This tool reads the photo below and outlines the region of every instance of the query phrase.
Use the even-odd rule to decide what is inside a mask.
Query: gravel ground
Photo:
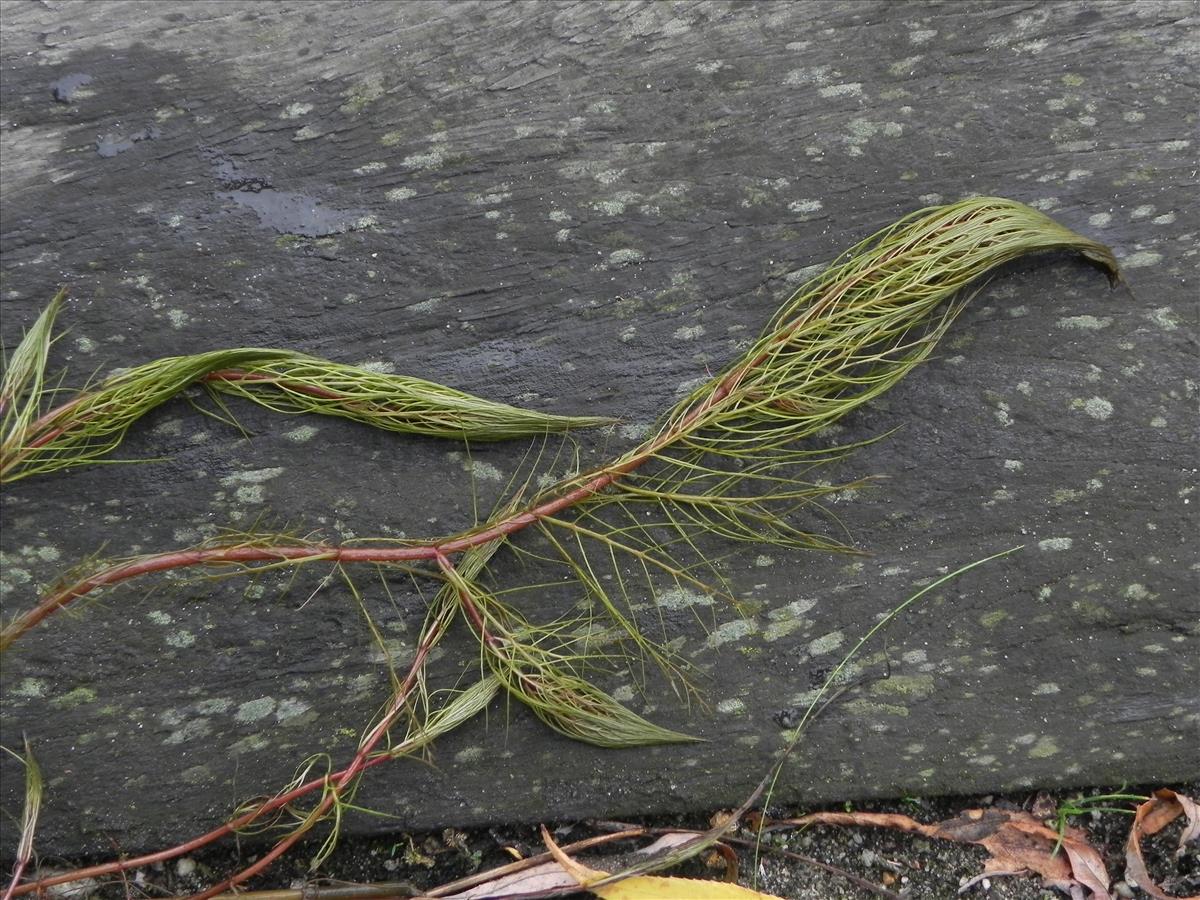
[[[458,832],[450,830],[437,834],[395,833],[378,837],[344,839],[315,877],[307,873],[307,860],[318,844],[308,845],[247,886],[250,891],[309,887],[302,900],[315,900],[321,893],[311,888],[336,883],[397,883],[396,896],[405,896],[513,861],[509,847],[526,856],[542,851],[536,826],[514,825]],[[908,898],[952,898],[982,871],[987,854],[982,848],[882,829],[821,827],[784,831],[770,837],[771,846],[816,859]],[[192,892],[253,861],[265,847],[244,839],[239,846],[208,850],[146,870],[124,882],[119,879],[58,897],[161,897]],[[881,896],[848,879],[773,851],[764,853],[759,865],[758,889],[791,900],[846,900]],[[1178,821],[1145,846],[1150,873],[1175,896],[1188,897],[1200,892],[1200,848],[1193,848],[1179,859],[1172,854],[1182,827]],[[1038,796],[1022,795],[920,799],[855,805],[851,810],[902,813],[923,822],[935,822],[971,808],[1031,809]],[[1117,898],[1149,896],[1124,883],[1124,843],[1132,817],[1115,813],[1092,813],[1074,820],[1105,858]],[[1064,896],[1044,888],[1036,877],[1016,876],[976,880],[961,896],[1017,900],[1034,900]],[[599,833],[603,829],[591,822],[559,823],[554,829],[557,841],[566,843]],[[636,824],[659,828],[706,828],[709,815],[646,819]],[[697,859],[672,873],[713,878],[720,877],[723,861],[710,868]],[[752,876],[753,850],[739,847],[739,881],[748,885]],[[605,850],[606,858],[582,856],[583,862],[611,866],[617,849]],[[1039,807],[1077,795],[1073,792],[1041,797]],[[1181,787],[1182,792],[1200,797],[1200,783]],[[781,818],[813,810],[773,810]],[[1078,792],[1086,795],[1106,792],[1094,789]],[[286,900],[276,893],[269,900]]]

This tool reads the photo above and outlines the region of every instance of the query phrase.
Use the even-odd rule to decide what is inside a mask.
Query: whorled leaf
[[[318,413],[348,418],[386,430],[480,441],[495,441],[612,423],[611,419],[599,417],[568,417],[537,412],[490,401],[443,385],[410,376],[372,372],[360,368],[296,354],[280,359],[265,360],[241,366],[240,370],[212,372],[206,379],[206,384],[222,392],[250,399],[268,408],[285,413]]]
[[[995,267],[1027,253],[1050,250],[1073,250],[1103,268],[1114,282],[1119,276],[1116,260],[1107,247],[1075,233],[1027,205],[1001,198],[980,197],[915,212],[848,250],[783,304],[759,339],[739,359],[676,404],[650,438],[600,470],[582,475],[557,491],[572,490],[598,476],[611,475],[607,491],[593,493],[587,502],[635,501],[659,504],[681,523],[733,539],[757,541],[777,539],[794,546],[823,547],[822,540],[806,533],[793,533],[777,512],[781,504],[814,505],[826,490],[796,482],[796,472],[837,459],[855,447],[825,448],[799,444],[890,389],[929,355],[967,300],[954,295]]]
[[[47,357],[53,338],[53,325],[66,293],[65,288],[58,292],[39,316],[6,363],[3,377],[0,381],[0,414],[3,418],[0,428],[1,439],[6,446],[12,436],[21,434],[37,414],[42,398]]]
[[[99,461],[118,446],[132,423],[197,381],[223,393],[237,395],[282,412],[336,415],[388,430],[461,440],[498,440],[556,432],[608,423],[606,418],[560,416],[527,410],[488,400],[432,382],[406,376],[382,374],[285,350],[260,348],[236,348],[161,359],[116,374],[39,417],[42,376],[50,331],[61,294],[47,309],[19,347],[4,376],[4,435],[0,447],[0,483]],[[27,397],[17,410],[19,396]]]

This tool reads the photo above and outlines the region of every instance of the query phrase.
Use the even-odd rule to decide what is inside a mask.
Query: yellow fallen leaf
[[[604,900],[781,900],[776,897],[758,892],[733,883],[676,877],[636,876],[606,886],[587,889]]]
[[[649,876],[635,876],[605,885],[596,884],[609,877],[609,873],[585,867],[565,854],[543,826],[542,836],[547,848],[557,861],[582,887],[604,900],[782,900],[775,896],[761,893],[732,883],[673,877]]]

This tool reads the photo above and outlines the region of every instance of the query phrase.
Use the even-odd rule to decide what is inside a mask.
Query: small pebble
[[[176,875],[181,878],[190,878],[195,875],[197,867],[196,861],[188,857],[183,857],[177,861],[175,867]]]

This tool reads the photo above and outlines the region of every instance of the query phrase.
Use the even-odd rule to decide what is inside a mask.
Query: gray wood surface
[[[71,285],[54,359],[72,383],[156,357],[232,345],[276,345],[417,375],[541,410],[618,415],[623,428],[579,438],[584,465],[628,445],[691,381],[731,359],[810,269],[911,209],[980,192],[1018,198],[1113,246],[1125,265],[1127,290],[1072,258],[1039,258],[1007,267],[979,293],[933,360],[882,401],[843,423],[847,441],[897,430],[826,476],[887,475],[875,488],[840,498],[833,510],[868,557],[832,557],[745,547],[719,565],[750,610],[666,611],[666,632],[702,670],[709,707],[684,708],[652,676],[642,696],[626,674],[609,684],[654,721],[709,738],[705,745],[601,752],[552,735],[522,709],[500,706],[437,745],[433,768],[404,762],[372,770],[357,801],[398,819],[352,818],[355,830],[701,809],[739,802],[785,743],[779,723],[877,616],[937,573],[1019,543],[1025,550],[945,588],[887,633],[891,677],[861,686],[819,721],[780,784],[780,801],[1134,782],[1157,784],[1200,775],[1196,555],[1196,3],[503,4],[6,2],[3,3],[0,163],[3,191],[2,332],[9,349],[62,282]],[[38,848],[65,855],[159,846],[210,827],[243,800],[277,789],[311,753],[345,761],[387,692],[386,673],[348,593],[316,576],[296,582],[156,584],[121,591],[32,633],[3,658],[3,744],[29,736],[49,782]],[[82,555],[160,550],[259,522],[333,537],[450,534],[471,522],[472,494],[490,505],[526,455],[525,444],[461,448],[325,419],[291,419],[236,405],[249,439],[176,400],[135,426],[118,456],[161,463],[81,469],[4,488],[3,611],[9,616]],[[414,638],[424,601],[408,584],[392,584],[394,604],[365,577],[366,598],[399,652]],[[470,637],[455,635],[436,664],[442,684],[478,668]],[[19,770],[1,760],[3,810],[19,813]],[[529,615],[552,618],[560,598],[546,596]],[[1,855],[12,854],[16,835],[6,817]]]

